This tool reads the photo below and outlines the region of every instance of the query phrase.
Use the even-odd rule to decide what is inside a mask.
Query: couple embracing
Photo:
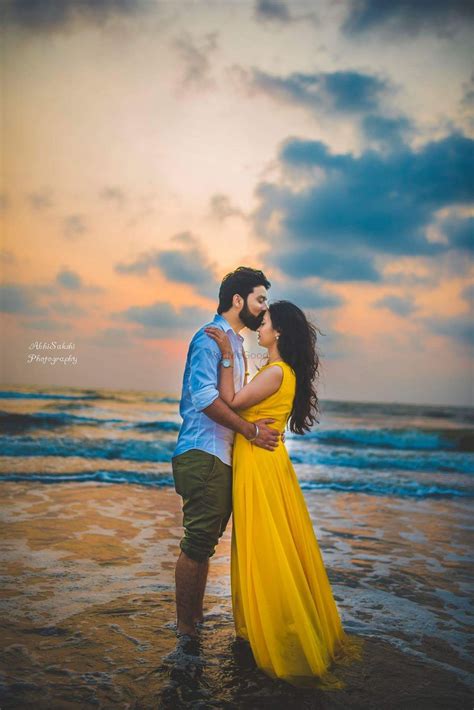
[[[236,635],[249,643],[258,667],[269,675],[299,686],[309,685],[327,670],[345,636],[307,508],[282,436],[287,424],[292,432],[303,435],[317,419],[318,403],[314,380],[318,369],[315,328],[297,306],[285,300],[268,304],[267,293],[270,283],[261,271],[241,266],[223,279],[219,293],[219,305],[213,322],[199,329],[190,343],[184,375],[180,411],[183,421],[172,463],[176,492],[182,496],[184,535],[176,568],[177,627],[180,638],[194,637],[203,618],[202,606],[210,558],[233,513],[231,568],[232,601]],[[247,361],[240,332],[245,327],[257,332],[260,345],[268,350],[267,362],[250,382]]]

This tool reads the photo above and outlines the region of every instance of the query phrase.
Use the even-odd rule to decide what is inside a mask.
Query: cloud
[[[204,254],[199,248],[193,247],[187,251],[177,250],[168,250],[162,251],[159,255],[159,262],[161,270],[168,280],[193,286],[198,293],[210,298],[217,298],[218,284],[214,272],[213,267]]]
[[[71,318],[81,316],[86,314],[85,310],[79,306],[71,302],[67,303],[63,301],[53,301],[50,305],[51,311],[65,317]]]
[[[474,71],[468,81],[462,83],[463,95],[460,101],[460,116],[461,120],[464,120],[467,127],[467,131],[470,132],[474,129]]]
[[[49,311],[38,303],[38,295],[37,291],[34,287],[15,284],[6,284],[0,286],[0,310],[4,313],[34,316],[46,315]]]
[[[413,287],[429,287],[434,288],[439,282],[440,278],[440,274],[435,273],[431,267],[422,273],[417,273],[417,270],[413,271],[411,265],[398,261],[394,264],[399,268],[392,270],[390,263],[388,269],[384,271],[384,283],[396,286]]]
[[[105,25],[109,21],[120,17],[128,18],[149,10],[153,5],[147,0],[80,0],[80,3],[76,0],[2,0],[2,19],[6,26],[17,27],[34,32],[49,32],[60,31],[78,22],[101,26]]]
[[[39,211],[46,209],[52,206],[52,201],[50,196],[45,190],[40,192],[34,192],[27,195],[27,199],[31,207],[36,210]]]
[[[129,263],[119,262],[114,267],[116,272],[120,274],[128,274],[143,275],[148,273],[152,268],[160,268],[159,257],[160,252],[157,250],[148,250],[150,251],[140,253],[137,258]]]
[[[307,12],[296,15],[290,12],[287,4],[281,0],[257,0],[255,4],[255,9],[254,13],[256,20],[262,23],[283,26],[295,22],[308,22],[318,23],[318,18],[315,12]],[[291,10],[296,8],[294,3]]]
[[[258,21],[273,21],[283,23],[285,24],[291,21],[291,17],[287,5],[279,0],[257,0],[255,7],[255,15]]]
[[[468,82],[463,83],[463,88],[464,92],[463,96],[461,100],[462,105],[466,107],[466,108],[470,108],[474,106],[474,73],[473,71]]]
[[[103,188],[100,193],[100,198],[105,201],[113,203],[118,207],[122,207],[126,201],[126,197],[124,192],[121,188],[109,186]]]
[[[79,236],[83,234],[87,231],[83,215],[77,214],[67,215],[63,220],[63,235],[68,239],[74,239]]]
[[[41,284],[27,285],[11,283],[0,286],[0,312],[26,316],[34,319],[33,324],[23,320],[21,326],[31,328],[59,329],[70,326],[61,321],[54,320],[53,314],[70,318],[84,315],[86,311],[78,305],[64,300],[64,292],[61,287],[71,288],[66,283],[74,283],[75,274],[64,269],[58,276],[54,284]],[[102,289],[91,287],[86,288],[82,286],[82,282],[77,276],[81,288],[85,291],[101,291]],[[38,316],[43,316],[44,320],[38,320]]]
[[[71,326],[67,321],[63,322],[54,319],[44,318],[40,319],[36,318],[34,320],[28,321],[22,321],[21,326],[26,329],[39,332],[50,331],[61,334],[70,330]]]
[[[376,282],[380,281],[380,275],[374,263],[373,257],[365,253],[342,253],[335,247],[325,247],[317,244],[309,245],[299,245],[294,242],[287,248],[274,249],[266,257],[268,261],[281,269],[284,273],[293,278],[303,278],[315,276],[336,282],[346,282],[361,281]]]
[[[434,31],[441,36],[449,36],[474,21],[474,6],[471,0],[431,0],[427,2],[411,2],[407,0],[352,0],[349,5],[349,14],[342,27],[344,33],[355,35],[373,31],[381,28],[398,35],[415,35],[424,30]]]
[[[198,247],[199,243],[198,239],[189,231],[186,231],[175,234],[172,238],[173,242],[187,248]]]
[[[170,281],[190,285],[200,294],[210,298],[217,297],[218,283],[214,271],[214,266],[209,260],[205,252],[200,245],[198,240],[189,232],[183,232],[174,236],[173,241],[178,245],[178,249],[152,250],[141,253],[135,260],[128,264],[118,263],[115,267],[116,272],[122,274],[133,274],[142,275],[148,273],[151,269],[156,268]]]
[[[379,148],[387,148],[394,150],[402,148],[413,131],[413,123],[407,118],[402,116],[396,117],[387,117],[375,114],[368,114],[362,118],[362,132],[368,141],[375,144]]]
[[[205,34],[199,44],[190,34],[185,33],[174,41],[174,46],[181,60],[182,67],[183,71],[182,76],[182,83],[183,87],[210,88],[213,84],[211,77],[211,65],[210,56],[216,50],[218,45],[216,32]]]
[[[200,282],[208,276],[211,276],[207,267],[203,265],[197,252],[193,248],[187,252],[176,250],[168,250],[162,251],[159,255],[159,263],[163,272],[170,281],[195,285],[199,285]]]
[[[80,275],[73,271],[69,269],[63,269],[56,275],[56,281],[58,285],[69,290],[77,291],[81,289],[83,285]]]
[[[91,336],[81,337],[81,342],[85,342],[104,347],[115,347],[126,348],[131,347],[132,343],[131,335],[134,333],[129,329],[108,327],[100,330]]]
[[[452,217],[447,219],[446,219],[441,223],[441,227],[448,239],[451,247],[472,252],[474,251],[474,217],[462,218]]]
[[[361,339],[358,334],[345,330],[343,332],[339,331],[328,323],[325,318],[324,323],[317,318],[312,317],[311,320],[316,326],[322,330],[323,338],[318,335],[317,344],[320,355],[324,361],[331,360],[341,360],[354,357],[360,353],[361,345]]]
[[[436,256],[463,245],[461,237],[457,236],[453,243],[446,245],[428,240],[427,228],[436,221],[436,213],[443,208],[472,203],[474,198],[474,182],[472,178],[474,159],[474,141],[460,134],[453,134],[439,141],[427,143],[416,152],[407,146],[394,153],[382,154],[371,149],[358,156],[350,154],[334,154],[321,142],[290,138],[281,147],[279,158],[281,168],[307,172],[309,181],[304,188],[260,182],[257,188],[258,207],[254,215],[255,228],[272,247],[268,258],[290,276],[316,276],[333,280],[379,280],[375,257]]]
[[[400,316],[407,316],[413,313],[418,308],[411,298],[394,295],[387,295],[374,303],[375,308],[385,308],[389,310],[393,313]]]
[[[450,317],[443,319],[423,319],[423,323],[427,326],[432,333],[452,339],[464,345],[472,345],[474,342],[474,323],[472,318],[469,314],[465,316]]]
[[[461,297],[468,303],[471,308],[473,308],[474,304],[474,284],[470,284],[464,288],[461,294]]]
[[[194,306],[184,307],[179,310],[169,303],[159,301],[147,306],[132,306],[121,312],[113,315],[117,318],[141,326],[140,336],[148,338],[159,338],[174,337],[178,334],[200,329],[203,323],[209,322],[212,318],[210,311]]]
[[[245,219],[246,217],[242,210],[232,205],[229,197],[223,194],[214,194],[210,200],[210,216],[218,222],[222,222],[229,217],[238,216]]]
[[[287,300],[292,302],[303,309],[320,309],[337,307],[343,304],[344,300],[342,297],[327,290],[314,280],[302,280],[298,282],[288,281],[279,281],[273,286],[271,294],[271,300]]]
[[[103,293],[105,290],[103,287],[92,284],[86,284],[79,273],[66,267],[60,270],[57,274],[54,282],[50,285],[42,285],[36,286],[38,291],[49,296],[62,299],[65,292],[80,293],[82,295]]]
[[[0,251],[0,263],[4,265],[12,265],[18,263],[18,259],[16,255],[12,251],[2,248]]]
[[[249,71],[237,70],[240,78],[251,90],[263,93],[283,103],[304,107],[312,112],[326,111],[349,115],[378,110],[382,98],[390,88],[387,81],[376,76],[349,70],[324,73],[293,73],[283,76],[272,74],[254,68]]]

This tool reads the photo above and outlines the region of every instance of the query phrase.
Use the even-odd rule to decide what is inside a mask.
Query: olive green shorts
[[[224,463],[216,456],[197,449],[192,449],[176,456],[171,460],[176,492],[183,498],[183,525],[185,533],[179,545],[187,556],[198,562],[203,562],[214,554],[219,539],[224,532],[232,511],[232,467]]]

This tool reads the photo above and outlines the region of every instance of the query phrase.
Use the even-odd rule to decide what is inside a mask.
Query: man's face
[[[254,331],[260,326],[265,312],[268,308],[267,291],[264,286],[256,286],[248,296],[239,315],[240,319],[245,326]]]

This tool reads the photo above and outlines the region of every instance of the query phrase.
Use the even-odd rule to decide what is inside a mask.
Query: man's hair
[[[219,303],[217,311],[220,314],[228,311],[232,306],[232,300],[234,295],[239,294],[245,301],[256,286],[263,286],[268,290],[271,285],[262,271],[248,267],[240,266],[232,272],[228,273],[223,279],[219,291]]]

